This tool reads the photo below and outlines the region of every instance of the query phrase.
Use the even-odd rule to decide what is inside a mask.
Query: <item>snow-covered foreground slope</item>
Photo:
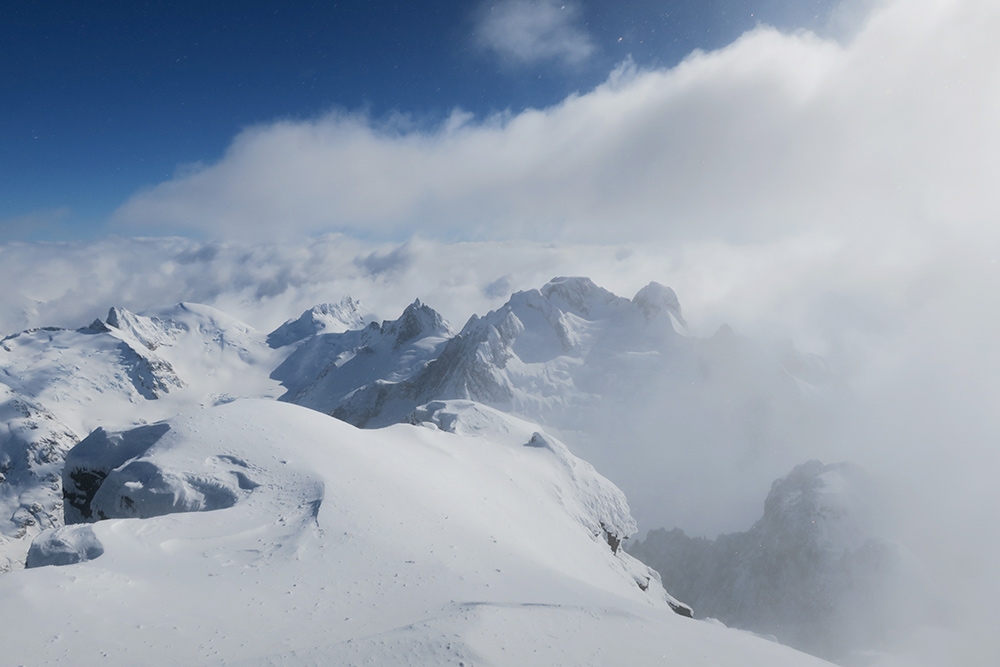
[[[72,456],[73,470],[98,469],[126,457],[96,485],[86,504],[110,516],[160,515],[77,524],[44,534],[35,541],[41,562],[86,544],[93,561],[34,568],[0,576],[0,627],[17,641],[4,642],[4,664],[276,664],[563,665],[656,664],[768,666],[827,664],[757,637],[676,615],[650,571],[613,546],[610,536],[633,526],[620,492],[552,438],[533,431],[531,425],[469,403],[432,405],[412,420],[423,423],[367,432],[296,406],[269,401],[242,400],[178,417],[136,433],[99,433]]]

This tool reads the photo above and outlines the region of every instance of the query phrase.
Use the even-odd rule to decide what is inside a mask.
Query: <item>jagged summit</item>
[[[107,316],[106,324],[109,328],[116,330],[123,336],[132,338],[150,351],[155,350],[162,345],[169,344],[170,336],[168,329],[161,321],[148,317],[137,315],[124,308],[111,307]]]
[[[457,335],[451,335],[437,356],[405,378],[390,378],[360,386],[329,410],[339,418],[363,426],[385,425],[402,419],[418,405],[436,399],[470,399],[534,419],[552,419],[555,406],[568,414],[583,409],[592,399],[591,383],[600,384],[602,375],[621,377],[623,364],[634,367],[640,375],[655,367],[663,356],[677,347],[677,337],[672,319],[652,317],[654,308],[680,310],[672,291],[660,286],[647,288],[639,306],[594,284],[588,277],[556,277],[540,289],[517,292],[500,308],[481,317],[473,315]]]
[[[674,290],[654,281],[644,287],[633,297],[632,302],[641,309],[647,320],[651,320],[663,313],[673,316],[682,327],[687,325],[682,315],[679,301]]]
[[[383,321],[379,329],[381,335],[386,338],[392,340],[392,349],[395,350],[411,341],[428,337],[441,337],[446,338],[454,335],[454,331],[448,323],[434,310],[417,299],[405,308],[400,317],[393,321]]]
[[[780,641],[828,659],[843,660],[849,650],[876,648],[887,632],[906,624],[932,597],[921,573],[914,567],[912,557],[901,546],[885,539],[878,518],[885,508],[875,492],[875,484],[862,467],[849,463],[826,464],[812,459],[774,481],[764,504],[763,516],[746,532],[725,534],[714,540],[688,537],[681,529],[654,530],[628,551],[659,571],[668,589],[692,605],[698,617],[715,617],[729,625],[776,636]]]
[[[862,467],[847,462],[825,464],[817,460],[811,460],[797,466],[787,475],[775,481],[765,501],[763,517],[752,530],[760,534],[797,535],[817,547],[840,553],[858,549],[876,532],[873,527],[879,519],[874,515],[878,507],[875,497],[874,484]]]
[[[405,381],[439,355],[446,341],[454,335],[454,329],[435,311],[417,299],[405,309],[398,319],[368,324],[365,328],[348,330],[340,333],[319,333],[304,340],[270,376],[287,388],[281,399],[327,413],[335,411],[348,396],[361,388],[376,384],[393,384]]]
[[[539,290],[540,294],[554,306],[564,312],[571,313],[585,318],[609,316],[608,309],[620,308],[627,304],[628,300],[618,296],[605,289],[598,286],[590,279],[586,277],[556,277],[551,280]]]
[[[373,319],[370,313],[360,302],[348,296],[344,296],[339,303],[326,303],[317,305],[305,311],[296,319],[290,319],[267,336],[267,343],[273,348],[287,346],[319,333],[342,333],[346,331],[364,328]]]

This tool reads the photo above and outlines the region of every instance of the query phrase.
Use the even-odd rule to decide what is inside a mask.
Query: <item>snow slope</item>
[[[621,493],[552,438],[519,421],[470,403],[440,403],[411,416],[417,424],[366,432],[313,411],[275,401],[241,400],[179,416],[137,432],[99,432],[75,449],[67,472],[107,470],[84,505],[114,518],[45,532],[34,543],[37,562],[97,556],[71,565],[37,567],[0,576],[0,627],[16,641],[4,642],[5,664],[292,665],[304,664],[533,665],[685,664],[783,667],[827,664],[782,646],[674,613],[655,577],[608,538],[633,527]]]

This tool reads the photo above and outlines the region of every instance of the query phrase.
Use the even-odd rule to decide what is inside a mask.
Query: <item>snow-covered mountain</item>
[[[525,422],[470,403],[443,402],[426,408],[409,423],[366,432],[314,411],[274,401],[242,400],[187,412],[159,424],[119,432],[97,431],[72,451],[67,486],[86,472],[96,482],[73,500],[100,520],[43,532],[32,548],[33,568],[0,577],[0,624],[16,641],[6,644],[3,657],[11,664],[272,664],[569,665],[648,664],[798,666],[827,664],[769,641],[676,614],[652,570],[627,555],[611,538],[634,528],[622,493],[557,441]],[[44,565],[77,561],[66,568]]]
[[[439,314],[418,300],[406,308],[398,320],[373,323],[365,327],[341,332],[319,333],[306,338],[272,374],[272,378],[280,381],[288,389],[282,399],[329,414],[339,412],[346,401],[350,401],[359,392],[376,392],[383,387],[388,394],[422,371],[430,361],[438,357],[446,343],[455,333]],[[418,403],[403,401],[403,416],[412,411]],[[273,334],[269,338],[273,345],[276,339]]]
[[[642,356],[668,352],[680,342],[673,325],[683,321],[674,292],[654,283],[641,290],[633,301],[616,296],[585,278],[556,278],[539,290],[515,293],[504,307],[483,317],[473,316],[456,336],[434,311],[417,303],[409,307],[396,323],[383,323],[379,335],[385,337],[385,328],[405,330],[407,339],[428,340],[425,356],[401,373],[378,357],[404,357],[397,351],[401,344],[390,330],[390,344],[377,349],[361,340],[366,353],[376,355],[365,367],[390,366],[390,372],[375,372],[368,381],[341,383],[353,389],[317,396],[317,392],[291,391],[283,398],[330,413],[357,426],[376,427],[399,422],[417,406],[430,400],[458,398],[474,400],[543,421],[557,423],[563,413],[579,410],[618,389],[599,382],[616,372],[624,377],[657,370]],[[331,351],[352,346],[359,334],[348,332],[319,338],[345,340]],[[347,373],[338,366],[323,368],[323,375]],[[280,368],[274,377],[283,380],[289,373]]]
[[[746,532],[721,535],[715,540],[688,537],[681,529],[650,531],[645,540],[629,543],[628,552],[660,571],[667,588],[692,605],[700,618],[714,617],[730,625],[777,637],[781,642],[836,661],[851,658],[850,654],[881,647],[892,632],[918,620],[925,619],[935,605],[922,571],[902,545],[884,539],[879,517],[885,517],[874,483],[860,467],[848,463],[826,464],[813,460],[795,467],[789,474],[775,481],[765,501],[763,516]]]
[[[415,301],[398,319],[376,323],[368,310],[350,298],[312,308],[266,336],[214,309],[189,303],[138,314],[113,307],[105,320],[77,330],[35,330],[7,337],[0,348],[0,390],[5,394],[0,436],[0,471],[10,482],[0,485],[0,538],[0,560],[8,567],[22,561],[26,543],[12,544],[59,520],[58,469],[67,448],[97,427],[120,428],[166,418],[192,405],[209,405],[241,396],[275,397],[326,412],[358,425],[380,426],[405,420],[418,406],[439,399],[471,399],[542,424],[625,490],[642,525],[689,524],[692,512],[709,524],[736,525],[745,517],[729,517],[735,504],[690,482],[728,467],[747,488],[732,491],[745,494],[766,484],[796,460],[786,443],[802,435],[795,427],[809,408],[809,394],[825,382],[822,364],[793,350],[766,350],[724,329],[707,340],[682,334],[684,319],[675,293],[653,282],[629,300],[615,295],[583,278],[556,278],[541,289],[515,293],[505,306],[482,317],[473,316],[457,335],[431,307]]]
[[[540,289],[515,293],[504,306],[481,317],[473,316],[456,336],[437,314],[419,302],[408,307],[400,319],[358,331],[320,334],[304,340],[272,376],[288,389],[282,399],[325,412],[360,427],[379,427],[403,421],[417,406],[439,399],[471,399],[544,425],[626,491],[641,522],[648,527],[700,519],[709,531],[744,525],[752,516],[729,517],[734,501],[720,507],[720,492],[691,480],[719,476],[741,481],[733,495],[754,493],[800,460],[799,447],[815,435],[817,395],[829,382],[822,361],[788,347],[772,348],[742,338],[726,327],[708,339],[685,335],[681,308],[673,290],[652,282],[630,299],[614,295],[586,278],[555,278]]]
[[[29,588],[55,605],[68,576],[44,565],[73,564],[82,607],[67,609],[67,634],[91,621],[89,595],[109,580],[123,580],[167,601],[161,609],[147,609],[128,587],[114,590],[123,602],[108,618],[109,627],[141,617],[151,645],[169,645],[170,627],[200,642],[188,658],[208,663],[217,648],[249,664],[318,662],[330,652],[393,664],[412,649],[435,665],[458,656],[466,664],[606,664],[628,655],[644,663],[668,654],[699,664],[808,664],[807,659],[704,624],[676,625],[689,608],[663,591],[655,574],[618,548],[638,528],[623,493],[636,496],[646,523],[682,493],[689,508],[708,501],[670,474],[705,480],[706,465],[739,467],[749,484],[782,461],[782,430],[827,381],[821,362],[791,350],[762,347],[725,329],[705,340],[687,335],[677,296],[654,282],[627,300],[580,278],[557,278],[538,290],[515,293],[501,309],[471,318],[457,334],[432,308],[416,300],[395,320],[378,321],[354,299],[316,306],[267,335],[206,306],[186,303],[138,314],[112,307],[106,319],[77,330],[36,329],[5,338],[0,346],[0,554],[7,569],[33,566],[0,580],[0,599],[20,599]],[[47,649],[46,661],[59,663],[111,642],[108,629]],[[287,642],[270,633],[272,619],[249,612],[279,593],[293,596],[279,608]],[[26,630],[41,619],[0,604],[0,623]],[[342,616],[352,622],[322,639],[310,609],[329,623]],[[515,648],[507,640],[515,633],[528,639]],[[123,665],[130,661],[123,649],[112,656]]]
[[[62,525],[62,490],[59,480],[65,453],[96,427],[117,428],[163,419],[192,406],[209,405],[239,396],[278,397],[281,387],[267,376],[284,355],[265,345],[262,334],[214,309],[196,304],[182,304],[137,315],[119,307],[110,309],[107,319],[76,330],[38,329],[11,335],[0,341],[0,499],[0,572],[21,565],[30,540],[41,528]]]
[[[346,295],[340,302],[335,304],[329,303],[316,305],[297,318],[289,320],[267,336],[267,341],[270,346],[276,348],[289,345],[320,333],[340,333],[350,330],[361,329],[376,318],[359,302]]]

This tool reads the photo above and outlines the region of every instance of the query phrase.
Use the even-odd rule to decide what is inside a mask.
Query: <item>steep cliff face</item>
[[[774,483],[766,499],[762,518],[747,532],[722,535],[713,540],[688,537],[681,529],[650,531],[645,539],[628,546],[629,552],[659,571],[667,588],[693,606],[697,618],[715,617],[727,624],[776,637],[782,642],[830,659],[843,659],[853,652],[880,647],[889,633],[915,620],[914,614],[926,614],[929,588],[914,560],[901,546],[881,538],[877,516],[884,512],[872,482],[860,467],[846,463],[826,465],[818,461],[808,461]]]

